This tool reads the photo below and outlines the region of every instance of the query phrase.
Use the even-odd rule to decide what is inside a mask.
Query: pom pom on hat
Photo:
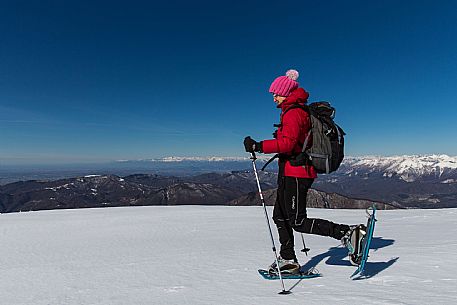
[[[281,96],[285,96],[285,97],[289,96],[292,92],[293,91],[297,89],[299,85],[297,81],[298,77],[299,77],[299,73],[297,70],[291,69],[286,72],[286,75],[280,76],[275,79],[272,83],[269,90],[270,93],[277,94]]]
[[[295,81],[297,80],[299,76],[299,72],[297,70],[291,69],[286,72],[286,76],[292,80]]]

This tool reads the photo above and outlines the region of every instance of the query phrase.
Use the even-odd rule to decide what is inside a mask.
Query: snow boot
[[[294,259],[290,260],[283,259],[280,255],[278,258],[279,267],[280,267],[281,274],[295,274],[299,273],[300,268],[300,264]],[[276,261],[274,261],[270,266],[268,270],[270,274],[278,274],[278,271]]]
[[[346,233],[341,240],[342,244],[348,248],[349,254],[349,259],[352,265],[359,266],[362,255],[362,246],[364,242],[366,236],[367,230],[365,225],[361,224],[360,225],[350,226],[350,229]]]

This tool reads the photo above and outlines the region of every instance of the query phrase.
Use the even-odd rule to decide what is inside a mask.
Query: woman
[[[273,95],[273,100],[281,110],[279,127],[275,133],[275,139],[264,140],[259,143],[247,136],[244,141],[245,152],[279,153],[279,168],[277,196],[273,212],[273,219],[277,227],[281,246],[279,262],[281,272],[288,273],[298,273],[300,268],[294,249],[294,239],[293,230],[298,232],[332,237],[346,244],[351,240],[351,236],[355,229],[360,230],[358,236],[362,236],[366,230],[363,225],[355,226],[334,223],[327,220],[307,217],[306,207],[307,193],[317,175],[313,165],[299,166],[291,166],[289,159],[302,151],[302,146],[311,129],[310,119],[308,113],[296,105],[305,105],[310,94],[300,87],[297,81],[299,74],[297,70],[288,70],[285,76],[278,76],[272,83],[269,90]],[[277,272],[276,261],[270,267],[270,272]],[[312,146],[312,137],[309,138],[307,146]]]

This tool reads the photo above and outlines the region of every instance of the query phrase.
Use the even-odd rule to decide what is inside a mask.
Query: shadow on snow
[[[352,266],[352,265],[347,258],[348,254],[348,249],[339,246],[330,248],[327,252],[317,255],[313,257],[304,265],[300,269],[304,271],[317,266],[321,262],[326,259],[325,263],[329,265]],[[398,257],[385,262],[373,262],[367,261],[365,268],[365,271],[363,276],[357,278],[357,280],[363,279],[370,278],[378,274],[392,265],[400,258]],[[391,239],[384,239],[381,237],[374,237],[371,243],[370,251],[377,251],[377,250],[394,244],[395,240]]]

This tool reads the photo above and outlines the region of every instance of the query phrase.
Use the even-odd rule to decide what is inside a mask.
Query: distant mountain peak
[[[391,177],[392,175],[396,175],[403,180],[409,182],[416,181],[419,177],[430,176],[440,177],[449,172],[457,172],[457,157],[450,156],[443,154],[431,154],[429,155],[409,155],[382,157],[378,156],[348,157],[343,160],[343,167],[346,172],[353,171],[358,171],[362,170],[367,171],[373,171],[382,172],[384,176]]]

